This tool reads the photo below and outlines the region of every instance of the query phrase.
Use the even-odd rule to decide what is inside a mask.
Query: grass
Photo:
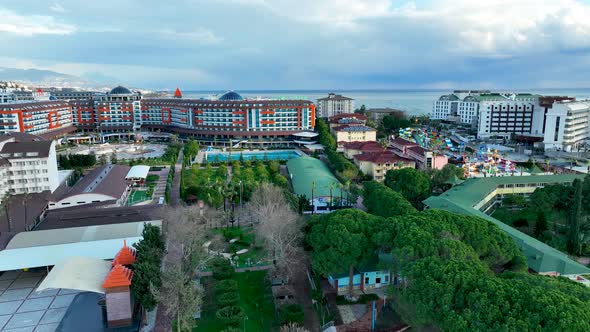
[[[248,318],[245,321],[245,331],[274,331],[278,329],[278,321],[275,313],[273,300],[269,282],[266,277],[266,271],[257,271],[253,272],[236,273],[232,278],[238,282],[240,298],[239,304],[245,311]],[[216,282],[212,277],[202,278],[205,294],[201,320],[197,321],[197,326],[192,330],[195,332],[219,332],[226,328],[223,324],[216,319],[215,314],[219,307],[215,302],[214,287]],[[239,330],[244,330],[244,322],[240,322]]]
[[[150,199],[147,192],[142,190],[133,190],[129,196],[127,203],[130,206]]]

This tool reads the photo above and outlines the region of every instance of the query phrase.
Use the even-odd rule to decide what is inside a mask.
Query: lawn
[[[244,309],[248,319],[240,323],[240,330],[250,331],[273,331],[278,330],[278,321],[275,315],[273,300],[269,282],[266,276],[266,271],[249,272],[237,273],[231,278],[237,281],[239,289],[240,299],[239,305]],[[220,332],[226,327],[216,319],[215,314],[219,307],[215,302],[215,297],[214,292],[216,280],[211,277],[202,278],[205,295],[202,311],[202,318],[197,323],[198,325],[192,330],[196,332]]]
[[[150,198],[147,193],[146,191],[140,190],[133,190],[129,196],[128,198],[127,205],[131,206],[138,203],[149,200]]]

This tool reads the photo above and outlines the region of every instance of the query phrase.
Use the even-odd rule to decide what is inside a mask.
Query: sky
[[[485,0],[394,1],[390,0],[108,0],[91,1],[69,0],[46,1],[1,0],[0,5],[0,67],[48,69],[97,81],[151,89],[172,89],[178,86],[186,90],[213,89],[402,89],[507,88],[590,88],[590,0]]]

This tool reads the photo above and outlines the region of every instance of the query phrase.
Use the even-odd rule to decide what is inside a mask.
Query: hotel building
[[[321,98],[317,100],[318,110],[318,117],[325,118],[333,117],[333,116],[341,114],[354,113],[354,99],[340,95],[332,93],[330,93],[327,97]]]
[[[590,100],[583,101],[567,100],[555,102],[545,115],[544,145],[546,150],[561,150],[571,152],[579,151],[587,142],[590,137],[589,129],[590,117]]]
[[[0,135],[0,200],[7,194],[15,195],[13,194],[36,193],[46,191],[55,191],[59,185],[59,175],[57,167],[57,160],[55,147],[56,141],[46,141],[37,136],[13,133],[8,135]]]

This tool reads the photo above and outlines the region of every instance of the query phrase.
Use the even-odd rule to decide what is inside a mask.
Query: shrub
[[[217,303],[222,307],[230,306],[238,304],[240,297],[239,293],[236,291],[229,291],[227,292],[221,293],[221,294],[217,296]]]
[[[281,307],[279,314],[281,324],[291,323],[302,324],[304,321],[304,314],[302,306],[297,304],[289,304]]]
[[[228,306],[217,310],[216,314],[216,318],[223,323],[227,325],[232,325],[234,326],[239,324],[241,320],[245,317],[245,313],[242,307],[236,306]]]
[[[226,240],[230,240],[236,238],[240,238],[243,232],[242,229],[238,228],[230,227],[232,228],[227,228],[223,230],[223,235]]]
[[[234,327],[227,327],[227,328],[221,331],[222,332],[242,332],[242,330]]]
[[[238,290],[238,285],[236,281],[231,279],[226,279],[228,280],[223,280],[219,281],[215,287],[215,292],[218,294],[226,293],[227,292],[234,292]]]
[[[233,268],[228,260],[224,258],[216,258],[212,263],[212,269],[213,277],[218,280],[222,280],[231,278],[234,272],[234,268]]]

